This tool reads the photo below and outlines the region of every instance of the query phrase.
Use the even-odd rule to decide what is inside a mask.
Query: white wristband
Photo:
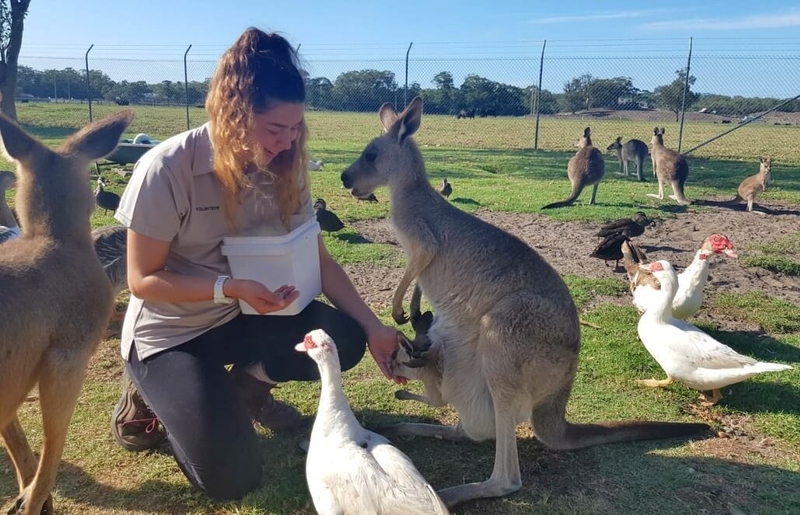
[[[231,277],[226,276],[218,276],[215,282],[214,287],[214,300],[213,298],[215,304],[228,304],[233,303],[234,299],[230,297],[226,297],[223,292],[223,286],[225,281]]]

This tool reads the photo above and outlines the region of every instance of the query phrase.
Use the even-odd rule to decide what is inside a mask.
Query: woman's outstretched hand
[[[225,295],[237,298],[242,300],[252,307],[258,314],[265,314],[281,310],[296,300],[299,296],[299,291],[294,286],[284,285],[274,291],[270,291],[265,285],[257,281],[251,280],[228,279],[224,285],[224,291]]]

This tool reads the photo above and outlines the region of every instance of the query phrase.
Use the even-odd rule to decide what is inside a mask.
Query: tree
[[[655,88],[653,95],[655,100],[658,105],[675,113],[676,117],[676,121],[679,121],[679,115],[684,104],[683,100],[684,88],[687,76],[685,69],[680,69],[675,72],[677,77],[672,83]],[[688,83],[686,90],[685,107],[688,108],[697,101],[700,95],[690,90],[691,86],[695,83],[696,78],[690,75],[688,78]]]
[[[334,97],[340,109],[352,111],[376,111],[384,101],[394,102],[397,88],[394,72],[388,71],[382,71],[371,69],[366,70],[350,71],[340,74],[335,80],[333,90]]]
[[[569,82],[564,85],[564,96],[562,97],[565,110],[574,113],[581,109],[589,110],[592,106],[592,84],[597,80],[591,74],[584,74],[579,77],[574,78]]]
[[[31,0],[0,0],[0,112],[16,120],[15,96],[17,83],[18,69],[18,59],[21,48],[24,25],[24,20]]]
[[[454,80],[451,72],[446,71],[442,71],[435,75],[433,79],[432,78],[432,83],[435,84],[437,89],[447,91],[454,89]]]

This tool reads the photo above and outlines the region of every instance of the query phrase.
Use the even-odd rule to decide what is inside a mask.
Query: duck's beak
[[[738,255],[733,248],[727,248],[723,250],[723,253],[729,257],[734,258],[738,258]]]

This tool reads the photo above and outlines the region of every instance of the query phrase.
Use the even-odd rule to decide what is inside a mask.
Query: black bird
[[[119,205],[120,201],[120,196],[115,193],[105,190],[106,185],[102,177],[98,177],[98,183],[95,192],[96,204],[107,213],[108,209],[115,213]]]
[[[448,182],[447,178],[443,178],[439,190],[440,194],[442,195],[449,200],[449,196],[452,194],[453,188],[452,190],[452,185]]]
[[[599,232],[594,235],[600,237],[605,237],[616,234],[623,234],[629,238],[639,236],[644,233],[645,227],[654,225],[654,222],[649,219],[644,212],[636,212],[632,218],[624,219],[619,219],[608,222],[601,227]]]
[[[378,200],[374,193],[370,193],[369,195],[361,197],[357,197],[356,196],[357,200],[371,202],[378,202]]]
[[[336,214],[331,211],[327,210],[327,205],[324,199],[317,199],[314,205],[316,213],[316,218],[322,230],[329,233],[338,231],[344,228],[344,223],[340,220]]]
[[[629,237],[627,235],[619,233],[621,234],[611,234],[605,237],[603,240],[589,256],[592,257],[604,260],[608,266],[607,262],[612,260],[616,261],[615,268],[619,266],[619,262],[623,257],[622,246],[624,242],[630,243]]]

